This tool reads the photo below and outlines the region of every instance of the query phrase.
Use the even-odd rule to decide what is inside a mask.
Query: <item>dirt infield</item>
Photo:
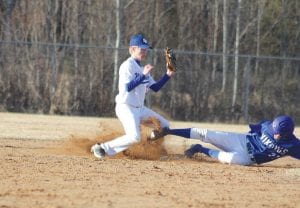
[[[89,151],[90,146],[97,141],[110,139],[122,133],[121,125],[116,119],[33,115],[4,113],[0,113],[0,161],[1,165],[0,176],[0,208],[15,207],[86,207],[90,208],[97,207],[202,207],[299,207],[300,201],[300,161],[288,157],[259,166],[246,167],[221,164],[200,154],[195,160],[187,159],[182,156],[183,151],[194,141],[169,136],[159,142],[151,144],[144,142],[113,158],[108,158],[104,161],[96,160]],[[219,130],[226,130],[243,132],[247,130],[247,126],[218,125],[194,123],[171,122],[171,127],[184,127],[199,126]],[[148,133],[149,129],[145,128],[143,132],[143,139]],[[299,138],[299,127],[295,131]]]

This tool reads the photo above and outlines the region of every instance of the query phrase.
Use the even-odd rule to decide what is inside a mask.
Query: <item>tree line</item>
[[[299,18],[300,4],[298,0],[256,0],[252,1],[238,0],[102,0],[58,0],[36,1],[2,0],[0,4],[0,110],[5,111],[55,114],[99,116],[114,116],[114,98],[117,92],[118,68],[122,61],[128,57],[128,43],[131,35],[141,32],[148,38],[153,48],[147,61],[155,65],[154,78],[158,80],[165,71],[163,49],[167,46],[175,50],[179,67],[179,71],[163,90],[156,94],[152,93],[147,97],[146,104],[175,120],[231,122],[240,123],[273,117],[280,114],[290,114],[300,121],[300,57]]]

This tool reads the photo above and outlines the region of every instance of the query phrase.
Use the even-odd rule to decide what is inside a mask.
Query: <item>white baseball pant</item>
[[[142,107],[135,107],[125,104],[116,104],[116,114],[118,118],[121,122],[125,131],[125,135],[122,136],[110,141],[101,144],[101,146],[105,151],[107,155],[111,156],[116,154],[127,149],[132,145],[141,141],[141,127],[140,125],[142,120],[145,120],[151,117],[157,118],[160,122],[162,127],[169,127],[169,121],[157,113],[150,109],[144,106]]]
[[[244,165],[249,165],[255,163],[251,159],[250,155],[248,154],[247,145],[247,137],[246,139],[247,134],[228,132],[217,131],[213,131],[206,129],[195,128],[191,128],[190,138],[201,140],[206,143],[209,143],[213,145],[222,150],[218,155],[218,160],[223,163],[235,164]]]

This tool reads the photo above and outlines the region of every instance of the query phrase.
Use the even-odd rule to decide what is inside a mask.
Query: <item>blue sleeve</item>
[[[289,150],[289,155],[294,158],[299,159],[300,159],[300,144],[299,144],[295,146]]]
[[[248,132],[251,133],[258,133],[256,134],[261,135],[262,124],[268,120],[262,120],[262,121],[256,124],[249,124],[250,131]]]
[[[136,74],[136,77],[127,84],[127,92],[129,92],[139,85],[140,84],[141,84],[143,80],[144,80],[146,76],[143,74]]]
[[[151,89],[155,92],[159,91],[165,84],[170,78],[166,73],[159,81],[154,84],[151,85],[150,88]]]

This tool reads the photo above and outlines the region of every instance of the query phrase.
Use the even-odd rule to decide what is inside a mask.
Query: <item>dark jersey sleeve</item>
[[[150,90],[151,88],[154,92],[158,92],[166,83],[170,78],[166,73],[159,81],[154,84],[150,86]]]
[[[268,154],[268,150],[264,151],[266,152],[259,152],[254,154],[254,157],[257,164],[260,164],[272,161],[278,158],[279,158],[279,156],[274,154]]]
[[[135,78],[128,83],[127,86],[127,92],[130,92],[131,91],[140,84],[142,83],[142,82],[146,77],[145,75],[141,74],[136,74]]]
[[[262,132],[262,124],[265,122],[271,122],[267,120],[262,120],[261,122],[254,124],[249,124],[250,131],[248,132],[251,133],[257,133],[255,134],[260,135],[262,134],[261,130]]]
[[[289,155],[294,158],[299,159],[300,159],[300,141],[298,144],[289,149]]]

